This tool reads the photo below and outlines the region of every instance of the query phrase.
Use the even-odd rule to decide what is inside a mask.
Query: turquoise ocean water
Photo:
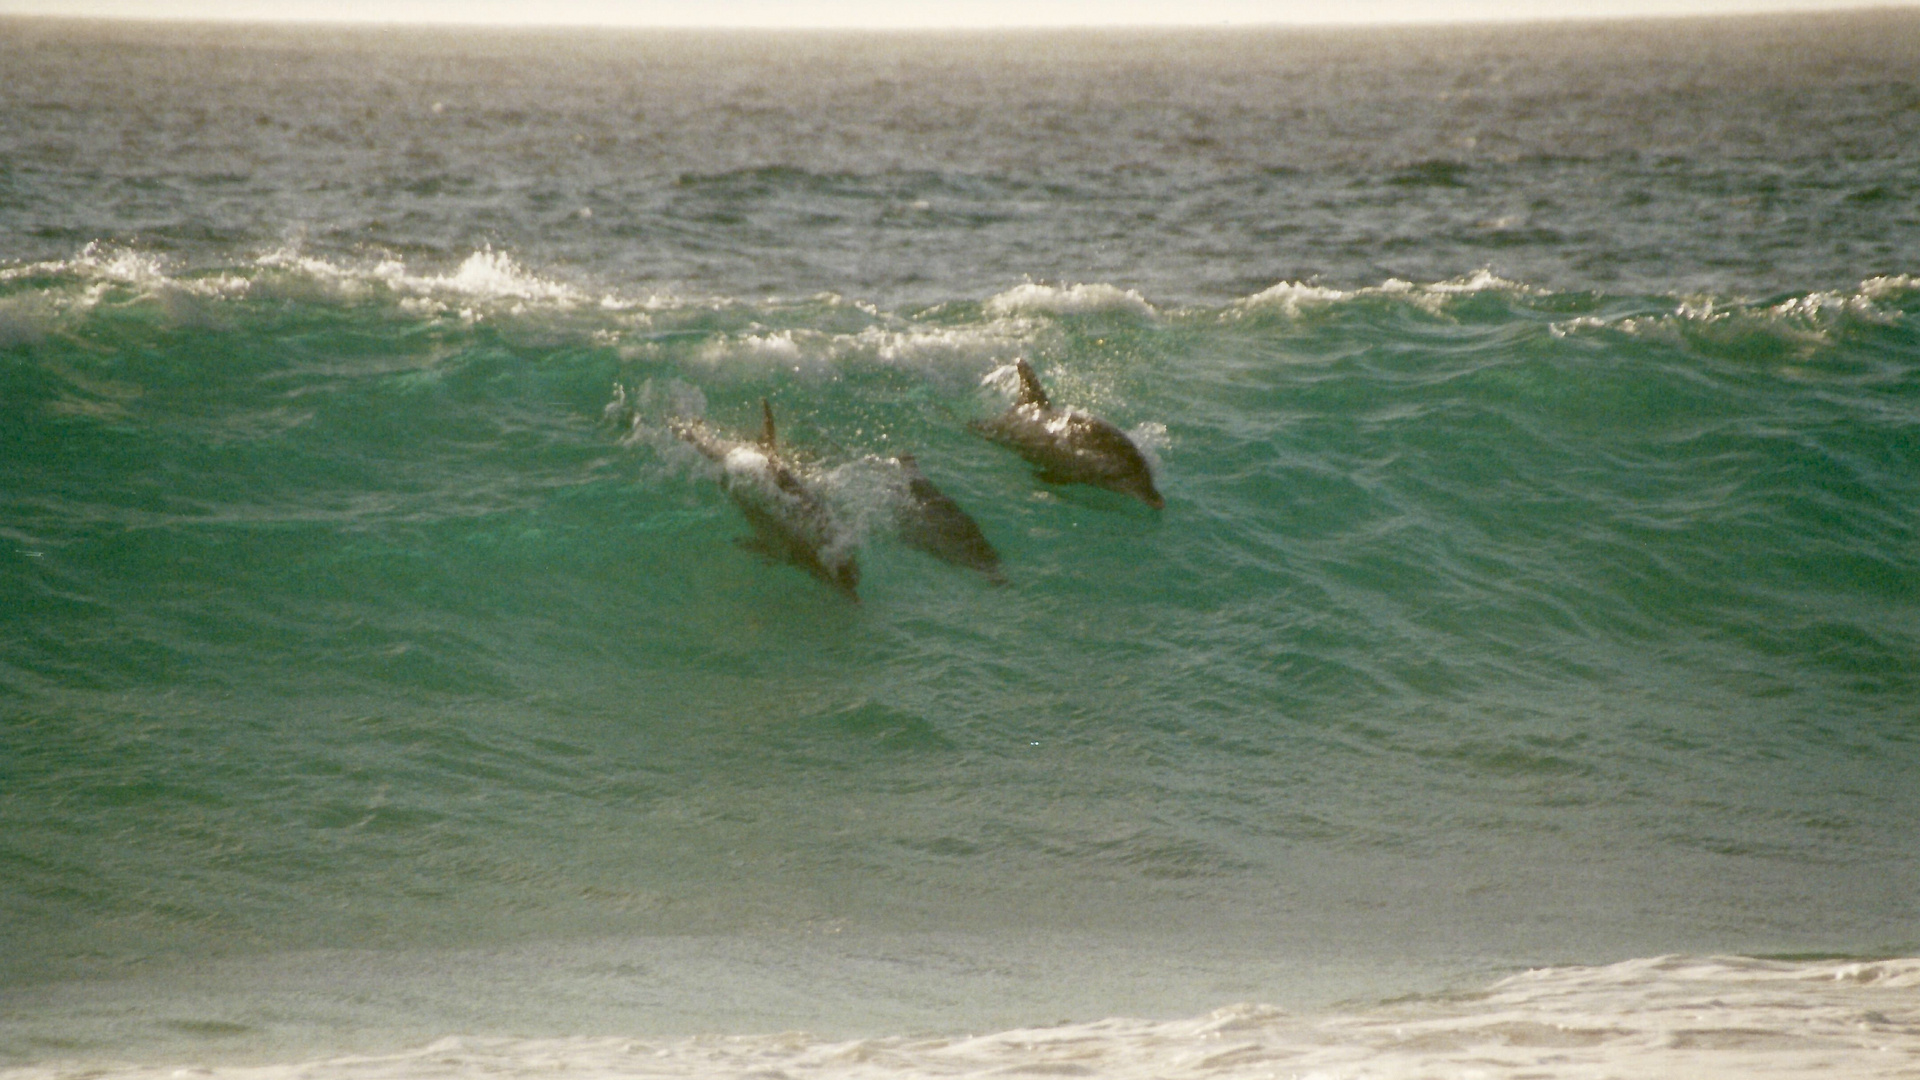
[[[215,1067],[243,1074],[950,1075],[1008,1071],[1154,1076],[1491,1074],[1905,1075],[1920,1051],[1920,368],[1920,16],[1883,12],[1772,20],[1367,31],[862,36],[296,29],[0,21],[0,915],[0,1069],[25,1078]],[[666,433],[677,417],[749,434],[764,400],[858,553],[859,601],[754,553],[715,468]],[[1029,359],[1054,396],[1126,429],[1153,461],[1165,510],[1092,488],[1050,485],[966,425],[1006,408],[1014,359]],[[909,452],[1001,554],[1006,584],[928,558],[891,528],[892,456]]]

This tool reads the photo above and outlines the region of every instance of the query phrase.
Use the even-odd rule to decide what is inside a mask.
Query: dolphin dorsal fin
[[[1025,359],[1016,359],[1015,365],[1020,381],[1019,405],[1036,405],[1042,408],[1051,408],[1048,396],[1031,367]]]
[[[770,451],[776,448],[776,431],[774,418],[768,399],[762,398],[763,425],[760,437],[760,443],[763,448]]]

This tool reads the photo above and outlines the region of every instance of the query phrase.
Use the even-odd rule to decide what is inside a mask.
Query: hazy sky
[[[903,0],[0,0],[0,13],[150,18],[444,22],[514,24],[818,27],[902,27],[1406,22],[1413,21],[1647,16],[1846,9],[1867,6],[1916,6],[1920,0],[1898,0],[1892,5],[1859,0],[1355,0],[1333,3],[1322,0],[947,0],[934,4]]]

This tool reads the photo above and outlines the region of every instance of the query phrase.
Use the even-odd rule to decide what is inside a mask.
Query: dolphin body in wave
[[[1000,570],[1000,557],[977,524],[956,502],[941,491],[920,471],[913,455],[902,454],[895,459],[906,488],[895,515],[896,531],[902,541],[950,564],[978,571],[996,584],[1006,584]]]
[[[1015,361],[1021,389],[1015,402],[1002,416],[970,422],[970,429],[1013,450],[1034,466],[1041,481],[1055,484],[1084,483],[1136,497],[1155,509],[1164,508],[1164,500],[1154,484],[1151,470],[1136,444],[1109,421],[1077,409],[1053,407],[1033,370],[1024,358]]]
[[[820,492],[777,452],[774,417],[767,401],[762,399],[763,430],[756,442],[737,441],[718,436],[704,422],[681,418],[668,423],[673,434],[722,467],[721,485],[752,527],[755,537],[745,545],[765,555],[797,565],[856,601],[859,572],[850,535]]]

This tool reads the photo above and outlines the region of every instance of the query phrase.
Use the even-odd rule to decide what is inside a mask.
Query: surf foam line
[[[261,298],[289,298],[353,304],[384,298],[408,317],[477,322],[546,316],[595,331],[607,342],[645,350],[647,333],[705,313],[735,312],[738,316],[715,328],[700,354],[710,365],[743,361],[749,366],[832,365],[865,357],[893,366],[960,364],[985,371],[1011,354],[1049,348],[1062,321],[1113,314],[1153,324],[1272,317],[1297,319],[1359,301],[1407,305],[1447,322],[1455,305],[1489,293],[1552,315],[1571,301],[1575,309],[1545,324],[1555,338],[1601,331],[1676,339],[1701,334],[1770,334],[1802,348],[1824,345],[1835,330],[1893,326],[1911,318],[1920,278],[1902,274],[1865,278],[1852,290],[1811,292],[1760,300],[1730,296],[1608,297],[1601,294],[1563,294],[1485,270],[1425,284],[1396,279],[1352,289],[1288,280],[1220,306],[1163,310],[1134,290],[1107,283],[1024,282],[979,300],[960,298],[919,311],[890,312],[828,292],[795,299],[684,295],[654,289],[569,281],[564,273],[529,268],[507,252],[485,245],[439,268],[417,267],[398,255],[349,260],[305,252],[297,241],[249,255],[230,265],[194,270],[166,255],[95,240],[67,259],[0,265],[0,343],[34,341],[100,305],[159,301],[178,322],[205,321],[204,305]],[[858,309],[869,322],[866,326],[818,325],[822,307]],[[978,318],[953,321],[943,313],[953,303],[978,304]],[[15,283],[52,278],[22,291]]]
[[[753,1075],[887,1080],[912,1077],[971,1077],[1023,1072],[1120,1078],[1411,1078],[1437,1075],[1497,1078],[1547,1075],[1572,1080],[1629,1075],[1707,1077],[1910,1077],[1920,1065],[1920,958],[1861,961],[1785,962],[1739,958],[1655,957],[1602,966],[1534,970],[1505,978],[1482,992],[1404,999],[1344,1013],[1294,1014],[1262,1005],[1239,1004],[1186,1020],[1109,1019],[979,1035],[822,1040],[803,1033],[648,1040],[617,1038],[536,1039],[448,1037],[409,1052],[247,1067],[119,1066],[73,1062],[0,1070],[0,1080],[68,1080],[82,1076],[151,1080],[189,1075],[231,1080],[361,1080],[394,1077],[570,1076],[689,1078]]]

